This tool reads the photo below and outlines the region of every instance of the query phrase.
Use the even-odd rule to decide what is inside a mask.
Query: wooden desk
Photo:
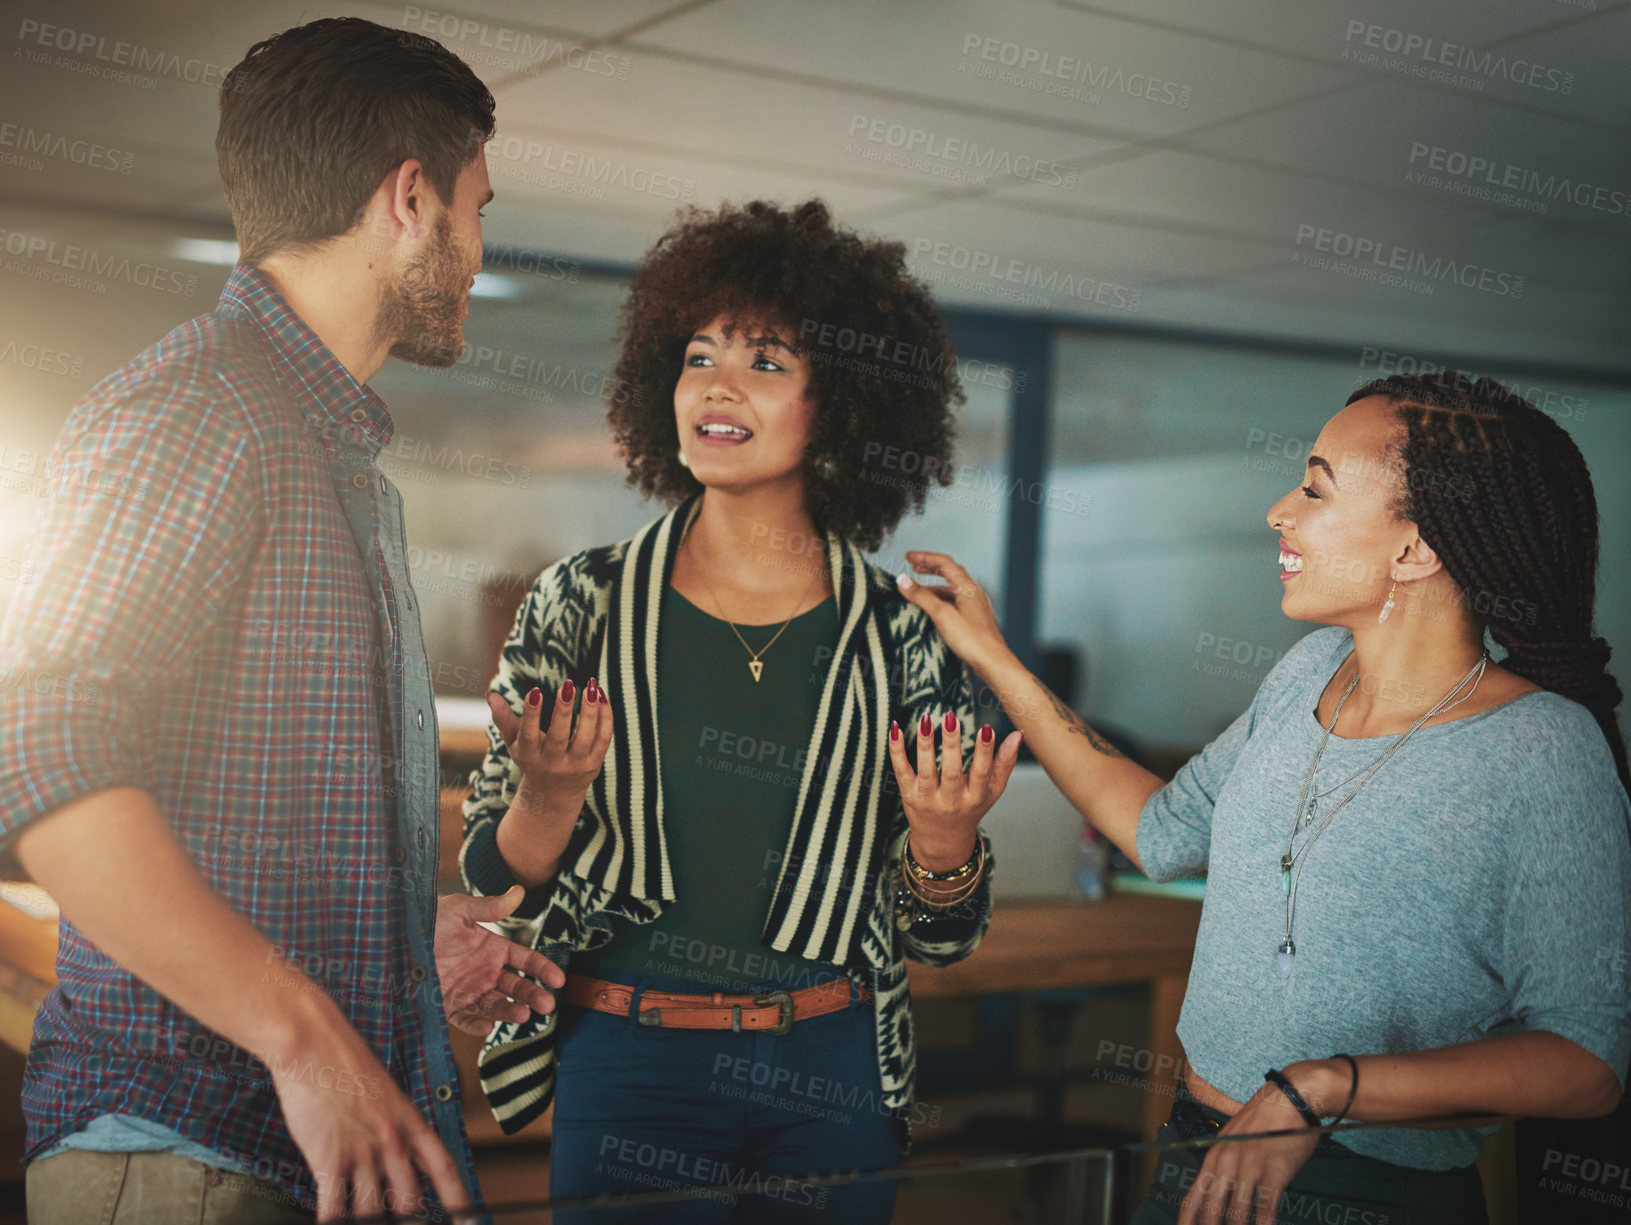
[[[1149,1071],[1138,1074],[1171,1090],[1183,1055],[1175,1032],[1200,918],[1201,904],[1192,900],[1116,893],[1098,903],[999,903],[982,946],[960,963],[937,969],[910,963],[909,980],[916,999],[959,997],[994,993],[1147,982],[1150,986]],[[1140,1133],[1150,1141],[1171,1109],[1171,1092],[1148,1092]]]
[[[25,1056],[30,1046],[34,1015],[41,1001],[55,987],[58,914],[54,902],[36,886],[0,881],[0,1042]]]
[[[1140,1074],[1171,1088],[1183,1055],[1175,1033],[1200,915],[1200,903],[1183,899],[1115,894],[1098,903],[999,903],[987,936],[975,953],[955,965],[937,969],[909,963],[910,988],[917,999],[967,997],[1003,992],[1140,983],[1150,984],[1150,1072]],[[0,902],[0,1040],[26,1054],[34,1007],[54,983],[55,921],[36,918]],[[474,1076],[474,1053],[480,1041],[454,1034],[468,1124],[483,1143],[501,1139]],[[457,887],[456,858],[463,826],[459,806],[464,790],[449,788],[441,795],[441,872],[448,887]],[[1170,1092],[1147,1093],[1141,1133],[1150,1140],[1170,1108]],[[514,1139],[535,1140],[550,1134],[547,1116]]]

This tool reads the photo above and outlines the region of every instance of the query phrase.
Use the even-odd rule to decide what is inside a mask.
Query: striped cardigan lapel
[[[811,733],[792,826],[762,938],[773,949],[839,965],[855,960],[882,846],[879,831],[885,732],[891,711],[885,625],[870,592],[866,562],[853,543],[829,533],[826,550],[840,618],[840,631]],[[615,894],[671,903],[676,897],[663,826],[657,683],[657,645],[662,598],[683,533],[701,504],[695,497],[633,536],[611,589],[598,669],[617,708],[613,748],[587,796],[597,825],[573,861],[572,873]]]
[[[657,695],[659,610],[684,531],[699,508],[701,497],[693,497],[639,531],[631,540],[610,593],[607,621],[597,673],[605,679],[616,710],[612,750],[586,797],[599,825],[574,862],[573,873],[622,895],[672,902],[676,897],[663,830]]]
[[[866,564],[859,550],[849,541],[829,533],[826,549],[842,625],[807,750],[788,848],[764,930],[765,942],[773,949],[831,963],[847,963],[859,943],[861,917],[869,900],[873,872],[880,849],[877,835],[883,731],[889,717],[888,670],[881,619],[869,594]]]

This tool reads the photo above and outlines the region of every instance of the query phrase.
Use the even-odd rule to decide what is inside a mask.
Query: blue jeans
[[[902,1157],[903,1123],[882,1102],[872,1001],[857,1002],[845,1010],[796,1022],[787,1034],[647,1027],[631,1019],[563,1004],[558,1026],[559,1062],[551,1152],[551,1195],[569,1197],[713,1188],[711,1193],[640,1209],[556,1211],[562,1223],[714,1225],[826,1222],[836,1225],[872,1225],[890,1220],[896,1192],[894,1181],[815,1188],[787,1182],[807,1175],[893,1167]],[[700,993],[696,983],[642,976],[631,981],[636,988]]]

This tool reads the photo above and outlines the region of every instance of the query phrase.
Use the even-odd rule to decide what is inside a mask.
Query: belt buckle
[[[790,994],[786,991],[777,990],[754,998],[754,1004],[761,1008],[775,1003],[779,1009],[778,1023],[764,1031],[780,1036],[788,1033],[794,1021],[794,1004]]]

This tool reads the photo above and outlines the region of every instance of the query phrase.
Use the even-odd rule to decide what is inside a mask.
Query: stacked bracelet
[[[951,909],[968,898],[978,889],[983,873],[983,865],[980,871],[952,890],[933,889],[927,885],[903,862],[900,877],[907,892],[932,910]]]
[[[983,867],[984,850],[982,838],[976,837],[975,848],[968,861],[956,868],[942,872],[931,871],[922,867],[912,854],[909,832],[904,843],[903,863],[919,881],[945,882],[962,881],[978,874]]]
[[[983,879],[985,867],[984,839],[976,838],[976,850],[964,865],[945,873],[932,873],[925,869],[910,855],[909,835],[900,862],[900,882],[897,898],[897,925],[904,928],[919,919],[935,917],[958,907],[976,893]],[[935,888],[935,882],[956,881],[952,889]]]

